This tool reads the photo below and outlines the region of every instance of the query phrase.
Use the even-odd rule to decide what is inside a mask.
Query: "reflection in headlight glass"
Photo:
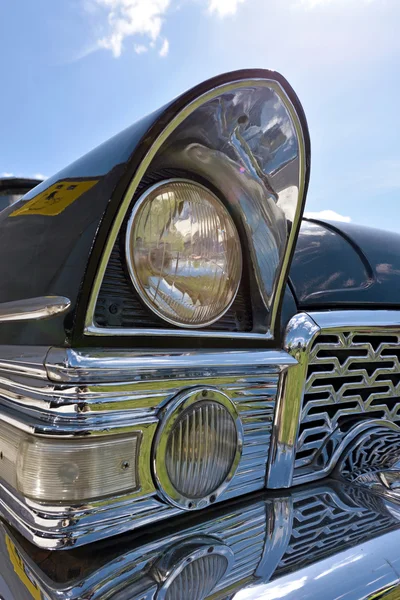
[[[177,180],[157,185],[142,198],[134,208],[128,227],[126,245],[128,265],[133,282],[142,299],[161,317],[174,324],[189,327],[200,327],[216,321],[229,307],[234,299],[240,282],[242,266],[242,257],[239,237],[234,223],[227,210],[217,197],[201,185],[183,180]]]

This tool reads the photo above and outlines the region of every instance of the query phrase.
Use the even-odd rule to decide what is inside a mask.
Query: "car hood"
[[[370,306],[400,306],[400,234],[347,223],[305,219],[302,224],[293,259],[290,275],[290,279],[299,308],[325,308]]]

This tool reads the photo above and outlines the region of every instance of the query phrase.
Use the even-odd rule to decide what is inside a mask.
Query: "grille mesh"
[[[328,335],[322,334],[317,337],[311,350],[302,409],[295,465],[296,472],[306,473],[312,469],[314,472],[325,468],[337,447],[346,435],[346,431],[357,421],[364,419],[385,419],[400,424],[400,342],[398,334],[360,333],[349,331],[343,331],[338,333]]]
[[[353,481],[361,476],[365,478],[369,474],[372,476],[381,470],[390,468],[393,464],[397,463],[400,455],[400,441],[399,434],[383,428],[380,430],[367,433],[361,440],[357,440],[346,456],[340,469],[341,476],[351,481]],[[374,476],[369,481],[375,481]]]

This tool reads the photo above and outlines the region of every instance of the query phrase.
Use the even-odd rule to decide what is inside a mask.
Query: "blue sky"
[[[364,224],[400,231],[400,147],[399,143],[400,123],[399,97],[400,85],[400,2],[396,0],[0,0],[0,126],[0,175],[9,174],[32,176],[40,173],[49,176],[112,135],[193,85],[218,73],[245,67],[274,68],[287,77],[300,97],[308,118],[312,144],[312,173],[307,205],[308,212],[335,211],[340,217]]]

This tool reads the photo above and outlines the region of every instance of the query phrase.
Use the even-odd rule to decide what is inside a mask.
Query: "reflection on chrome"
[[[348,599],[371,598],[373,593],[400,582],[395,570],[400,562],[395,551],[398,541],[399,520],[384,500],[361,488],[333,482],[307,488],[285,496],[273,498],[266,495],[211,512],[194,522],[182,519],[170,525],[146,530],[141,537],[125,536],[123,544],[103,543],[101,549],[93,546],[74,551],[44,554],[6,526],[0,526],[0,540],[5,536],[11,566],[17,557],[22,582],[29,581],[46,598],[97,600],[103,598],[138,600],[146,599],[169,600],[204,600],[208,598],[247,600],[281,598],[318,600],[342,597],[334,594],[344,593]]]

